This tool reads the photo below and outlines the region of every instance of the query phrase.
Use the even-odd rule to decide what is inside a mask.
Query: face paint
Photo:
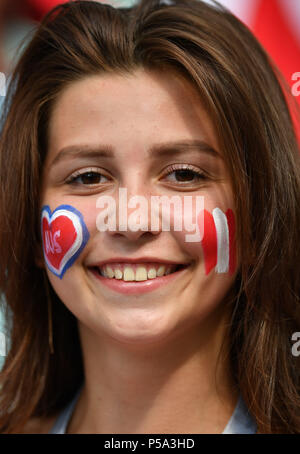
[[[66,271],[75,261],[85,246],[89,238],[89,233],[85,224],[81,213],[73,207],[69,205],[61,205],[54,210],[52,214],[49,206],[43,206],[41,213],[41,224],[43,247],[45,261],[48,269],[61,279]]]
[[[217,273],[228,273],[233,274],[236,267],[236,255],[235,232],[235,219],[233,211],[229,209],[224,213],[220,208],[215,208],[211,213],[204,209],[200,214],[198,219],[200,225],[200,218],[203,223],[204,229],[202,244],[205,266],[206,275],[214,268]],[[204,216],[205,217],[201,219],[200,216]]]

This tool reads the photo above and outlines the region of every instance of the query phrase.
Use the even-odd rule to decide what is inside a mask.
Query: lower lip
[[[161,277],[157,277],[153,279],[139,282],[133,281],[127,281],[120,280],[113,278],[107,278],[99,274],[97,270],[90,268],[91,273],[104,285],[112,290],[122,294],[130,295],[137,294],[141,294],[153,291],[162,286],[168,284],[172,282],[183,274],[190,266],[188,266],[168,275],[165,275]]]

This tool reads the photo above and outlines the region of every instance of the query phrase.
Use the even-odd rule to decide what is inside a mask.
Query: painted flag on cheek
[[[219,208],[215,208],[211,213],[206,210],[202,211],[199,216],[204,216],[203,223],[203,230],[202,247],[206,274],[209,274],[212,269],[215,269],[215,272],[220,273],[228,273],[233,274],[236,268],[236,253],[235,230],[235,219],[233,211],[229,208],[225,213]]]
[[[41,214],[41,229],[45,262],[49,270],[54,274],[61,279],[67,270],[75,261],[85,246],[89,238],[89,233],[84,221],[82,214],[76,209],[69,205],[60,205],[52,213],[49,206],[43,206]]]

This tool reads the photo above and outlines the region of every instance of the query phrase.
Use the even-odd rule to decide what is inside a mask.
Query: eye
[[[88,186],[95,185],[96,185],[104,183],[107,181],[109,181],[108,178],[98,171],[99,170],[90,169],[89,170],[83,171],[74,172],[66,181],[67,184],[90,185]]]
[[[171,165],[167,170],[164,175],[164,177],[170,177],[168,180],[180,184],[185,183],[198,183],[202,180],[206,180],[207,178],[205,174],[201,170],[189,165]],[[171,178],[172,173],[174,178]]]

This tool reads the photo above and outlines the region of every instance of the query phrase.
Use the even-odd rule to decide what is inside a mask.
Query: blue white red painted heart
[[[60,205],[51,213],[50,206],[43,206],[41,214],[41,226],[43,245],[44,256],[48,269],[61,279],[66,271],[75,261],[85,246],[89,238],[89,233],[85,224],[81,213],[73,207],[69,205]]]

